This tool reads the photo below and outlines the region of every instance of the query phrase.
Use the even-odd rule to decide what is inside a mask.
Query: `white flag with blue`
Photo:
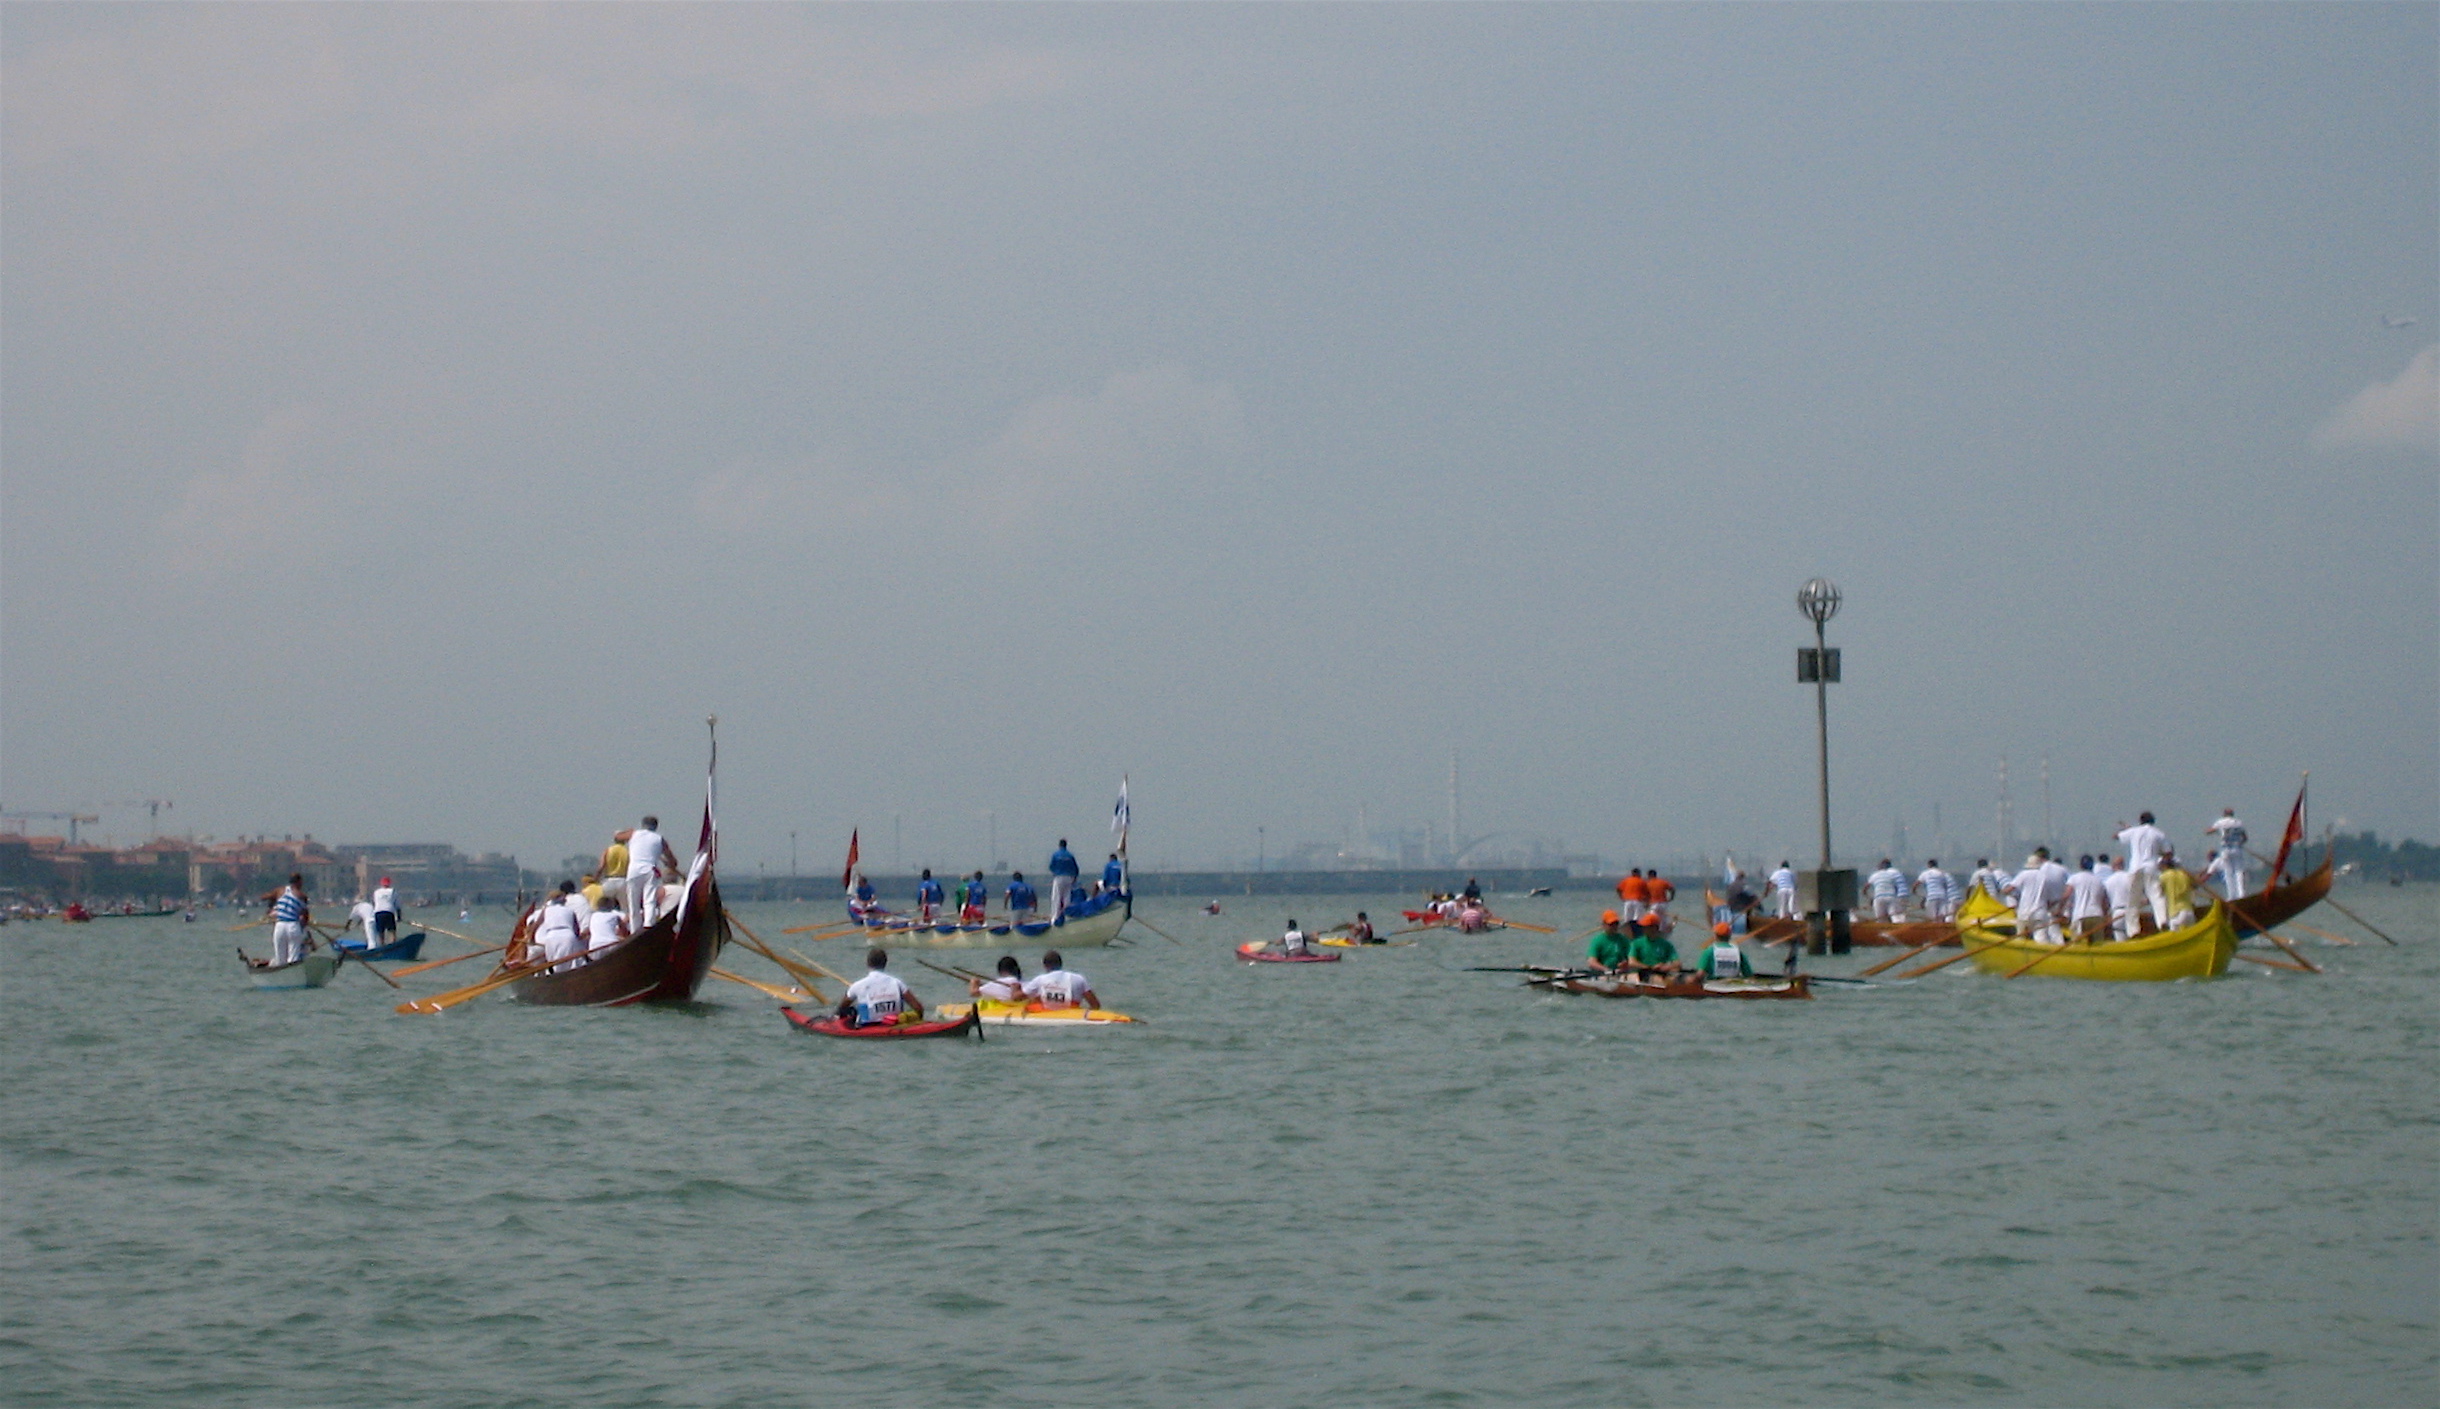
[[[1117,850],[1123,854],[1126,850],[1128,833],[1131,823],[1131,813],[1127,778],[1122,774],[1122,786],[1112,814],[1111,829],[1118,839]]]

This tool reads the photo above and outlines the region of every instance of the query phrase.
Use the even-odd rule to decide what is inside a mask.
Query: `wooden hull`
[[[2312,873],[2267,891],[2228,903],[2236,933],[2241,937],[2275,927],[2303,913],[2326,898],[2333,882],[2332,861],[2326,856],[2321,866]]]
[[[1564,980],[1550,986],[1564,992],[1612,998],[1708,999],[1747,1000],[1811,1000],[1810,980],[1801,975],[1783,978],[1758,977],[1729,980],[1686,978],[1668,981],[1628,976]]]
[[[1338,963],[1341,956],[1335,953],[1327,954],[1287,954],[1267,949],[1258,944],[1242,944],[1236,947],[1237,956],[1247,963]]]
[[[686,1001],[694,997],[728,939],[728,928],[716,881],[708,868],[693,880],[682,912],[665,915],[642,932],[576,966],[523,978],[510,985],[510,995],[519,1001],[543,1005],[618,1006],[641,1002]]]
[[[2224,906],[2215,900],[2201,918],[2186,927],[2127,940],[2091,944],[2047,945],[2014,937],[2013,928],[1966,928],[1962,941],[1975,949],[1969,961],[1986,972],[2014,973],[2041,959],[2025,976],[2104,981],[2155,981],[2215,977],[2225,972],[2237,947],[2237,935]]]
[[[971,1031],[980,1038],[981,1019],[972,1009],[960,1005],[961,1011],[956,1015],[912,1022],[851,1026],[844,1020],[829,1014],[809,1015],[792,1008],[783,1008],[782,1012],[799,1030],[817,1035],[863,1041],[889,1041],[962,1036]]]
[[[1956,946],[1961,924],[2008,913],[2007,907],[1979,890],[1973,891],[1959,909],[1958,921],[1922,920],[1896,923],[1856,919],[1850,923],[1851,943],[1856,947],[1897,947]],[[1759,944],[1802,940],[1806,929],[1802,919],[1752,918],[1745,939]]]
[[[1003,948],[1033,944],[1062,949],[1100,946],[1112,943],[1131,917],[1131,904],[1115,906],[1097,913],[1029,924],[996,923],[967,926],[950,923],[923,926],[909,920],[868,926],[844,936],[888,948]]]
[[[248,980],[258,989],[296,989],[325,987],[331,982],[342,963],[337,955],[324,949],[312,952],[289,964],[275,967],[247,967]]]
[[[423,932],[414,932],[374,949],[367,949],[361,940],[341,941],[339,946],[352,961],[382,961],[413,962],[419,957],[421,949],[428,936]]]

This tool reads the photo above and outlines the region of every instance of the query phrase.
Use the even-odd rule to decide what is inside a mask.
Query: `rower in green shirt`
[[[1729,925],[1724,922],[1713,926],[1714,941],[1698,955],[1694,968],[1696,973],[1706,978],[1721,979],[1752,976],[1752,967],[1735,941]]]
[[[1594,970],[1605,972],[1621,970],[1629,965],[1632,948],[1631,940],[1620,930],[1621,918],[1619,912],[1612,910],[1603,912],[1601,929],[1594,936],[1588,949],[1588,961]]]
[[[1661,933],[1657,916],[1647,915],[1642,921],[1629,945],[1628,962],[1631,967],[1643,970],[1656,970],[1665,974],[1676,974],[1680,967],[1677,953],[1672,942]]]

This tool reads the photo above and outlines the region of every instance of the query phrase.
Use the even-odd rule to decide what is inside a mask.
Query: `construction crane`
[[[148,837],[159,837],[158,814],[164,808],[174,808],[174,801],[161,799],[142,799],[140,800],[120,800],[107,803],[101,805],[116,807],[144,807],[149,810],[150,818]]]
[[[68,840],[71,845],[79,844],[79,827],[83,824],[100,822],[99,815],[68,812],[46,811],[11,811],[0,813],[0,819],[13,821],[44,820],[63,820],[68,823],[69,831]]]

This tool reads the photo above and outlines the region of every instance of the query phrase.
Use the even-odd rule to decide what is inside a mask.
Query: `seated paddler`
[[[970,995],[980,1001],[1004,1003],[1021,1003],[1025,996],[1025,983],[1020,962],[1013,956],[1004,955],[997,961],[995,977],[990,979],[968,978]]]
[[[1713,927],[1713,941],[1697,955],[1694,966],[1697,973],[1709,979],[1728,979],[1753,976],[1753,969],[1725,923]]]
[[[1361,945],[1385,943],[1378,936],[1366,912],[1359,911],[1354,921],[1348,928],[1347,937],[1350,942]]]
[[[1292,916],[1287,919],[1283,934],[1277,944],[1282,954],[1297,955],[1310,954],[1313,950],[1312,938],[1302,930]]]
[[[1672,926],[1666,913],[1648,911],[1635,928],[1628,947],[1628,965],[1633,969],[1658,973],[1665,976],[1673,976],[1683,971],[1678,954],[1668,934]]]
[[[1042,973],[1024,982],[1023,993],[1027,1000],[1047,1008],[1072,1008],[1097,1009],[1100,1005],[1091,984],[1083,975],[1064,969],[1062,957],[1056,950],[1044,952]]]
[[[875,947],[868,951],[866,975],[849,985],[844,997],[833,1012],[852,1026],[887,1025],[909,1017],[920,1019],[924,1011],[923,1006],[906,985],[886,970],[888,956],[885,950]]]
[[[1588,965],[1596,971],[1607,973],[1618,971],[1628,967],[1631,948],[1630,937],[1623,931],[1619,912],[1613,909],[1602,912],[1600,927],[1593,936],[1587,951]]]

